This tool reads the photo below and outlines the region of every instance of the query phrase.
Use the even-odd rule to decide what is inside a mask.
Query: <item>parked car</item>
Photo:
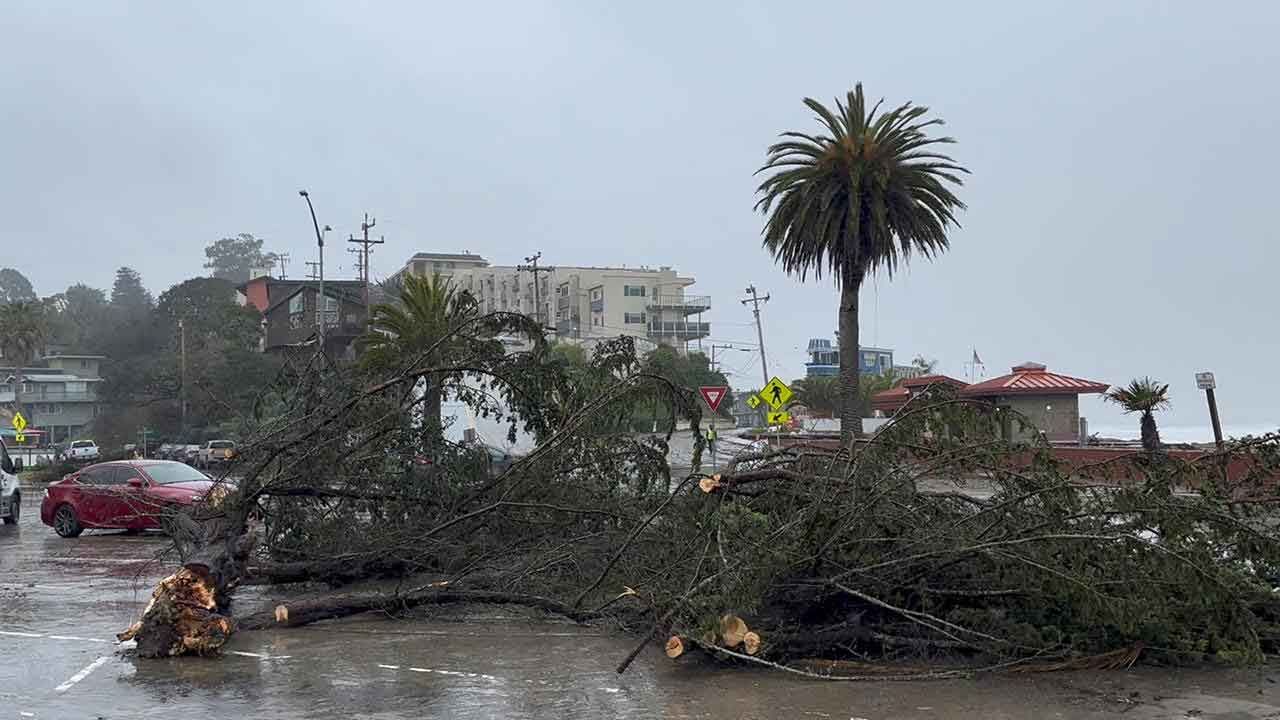
[[[207,442],[200,448],[197,466],[206,469],[218,464],[226,464],[234,460],[236,453],[236,447],[234,442],[227,440],[212,440]]]
[[[135,460],[100,463],[88,466],[48,485],[41,504],[41,520],[63,538],[75,538],[88,528],[122,529],[133,531],[160,528],[166,512],[193,504],[201,499],[215,486],[215,482],[196,469],[177,462],[153,460]]]
[[[201,446],[198,444],[187,444],[180,449],[174,459],[188,464],[193,466],[197,464],[199,453]]]
[[[155,452],[155,456],[159,459],[172,460],[177,459],[173,456],[177,450],[184,446],[170,443],[162,443]]]
[[[92,462],[98,460],[100,456],[99,448],[93,440],[78,440],[71,443],[66,453],[67,459],[74,462]]]
[[[5,525],[12,525],[18,522],[21,509],[21,495],[17,475],[22,469],[22,458],[10,458],[2,441],[0,441],[0,517]]]

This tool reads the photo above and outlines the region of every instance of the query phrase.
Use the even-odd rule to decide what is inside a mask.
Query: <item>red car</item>
[[[48,486],[41,505],[41,521],[54,528],[58,535],[68,538],[78,537],[84,529],[95,528],[120,529],[135,531],[160,528],[162,517],[166,510],[191,505],[204,497],[215,485],[214,481],[196,469],[179,462],[151,460],[109,462],[88,466]]]

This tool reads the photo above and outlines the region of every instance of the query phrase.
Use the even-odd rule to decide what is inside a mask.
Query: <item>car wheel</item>
[[[53,520],[53,525],[56,533],[60,536],[66,538],[74,538],[78,536],[82,533],[83,529],[76,515],[74,508],[67,504],[62,504],[56,511]]]
[[[10,503],[10,515],[3,519],[4,525],[15,525],[19,522],[21,507],[21,495],[16,492]]]

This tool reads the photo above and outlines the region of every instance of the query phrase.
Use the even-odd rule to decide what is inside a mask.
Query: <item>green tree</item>
[[[140,274],[132,268],[126,266],[118,269],[111,294],[110,303],[114,309],[130,317],[139,317],[149,312],[153,307],[153,299],[149,291],[143,286]]]
[[[915,252],[930,258],[948,248],[947,230],[956,223],[955,212],[964,206],[948,186],[962,184],[959,174],[968,172],[935,147],[955,141],[949,137],[930,137],[929,130],[943,121],[927,118],[928,108],[907,103],[880,113],[881,101],[868,109],[860,82],[833,111],[809,97],[803,101],[817,116],[822,126],[818,135],[787,131],[769,148],[766,163],[758,172],[772,172],[759,186],[757,207],[766,217],[763,243],[788,274],[819,277],[827,270],[842,291],[839,304],[840,385],[842,398],[841,433],[843,443],[862,432],[857,400],[859,391],[858,350],[859,339],[858,294],[867,273],[882,270],[889,276]]]
[[[927,359],[922,355],[917,355],[912,360],[910,364],[912,368],[917,369],[921,375],[929,375],[934,373],[937,365],[937,359]]]
[[[278,257],[275,253],[263,253],[264,241],[248,233],[241,233],[234,237],[223,238],[205,247],[205,254],[208,260],[203,267],[212,270],[212,277],[236,283],[242,283],[250,280],[251,271],[273,267]]]
[[[1148,451],[1156,451],[1162,446],[1153,412],[1169,407],[1168,390],[1170,385],[1157,382],[1148,377],[1132,380],[1128,386],[1114,388],[1105,395],[1107,399],[1121,406],[1125,413],[1140,413],[1140,431],[1143,448]]]
[[[179,336],[179,321],[183,323],[189,350],[196,352],[230,347],[245,350],[255,349],[260,334],[261,314],[250,306],[242,306],[235,300],[236,292],[232,282],[223,279],[200,277],[189,279],[166,290],[157,300],[156,315],[160,336],[171,339]]]
[[[372,310],[370,329],[363,337],[360,345],[364,352],[363,363],[370,368],[412,367],[423,368],[446,366],[451,358],[458,357],[471,338],[469,334],[459,333],[450,340],[444,338],[462,325],[479,317],[478,305],[471,293],[457,290],[448,279],[437,274],[430,277],[407,275],[395,286],[391,302],[378,304]],[[441,407],[450,386],[462,383],[462,373],[447,374],[434,374],[426,378],[423,399],[423,416],[426,423],[435,433],[441,430]]]
[[[834,417],[838,412],[840,403],[838,380],[833,376],[808,376],[793,381],[791,385],[794,395],[790,405],[803,407],[816,416]]]
[[[31,302],[37,300],[37,296],[29,280],[18,270],[11,268],[0,268],[0,304]]]
[[[21,400],[22,385],[24,380],[23,367],[31,362],[44,346],[46,335],[46,325],[43,306],[33,302],[19,302],[0,305],[0,348],[5,358],[15,366],[15,406],[18,411],[24,410]]]
[[[82,353],[98,353],[103,352],[106,339],[110,331],[110,308],[104,291],[82,284],[74,284],[62,292],[45,299],[49,326],[49,342],[64,346],[69,352]]]

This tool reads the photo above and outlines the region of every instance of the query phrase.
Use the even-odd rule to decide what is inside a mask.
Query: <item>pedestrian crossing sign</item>
[[[762,400],[757,394],[751,394],[746,401],[747,405],[752,409],[756,409],[762,404]]]
[[[775,375],[759,394],[762,400],[770,406],[775,411],[780,411],[793,396],[793,391]]]

